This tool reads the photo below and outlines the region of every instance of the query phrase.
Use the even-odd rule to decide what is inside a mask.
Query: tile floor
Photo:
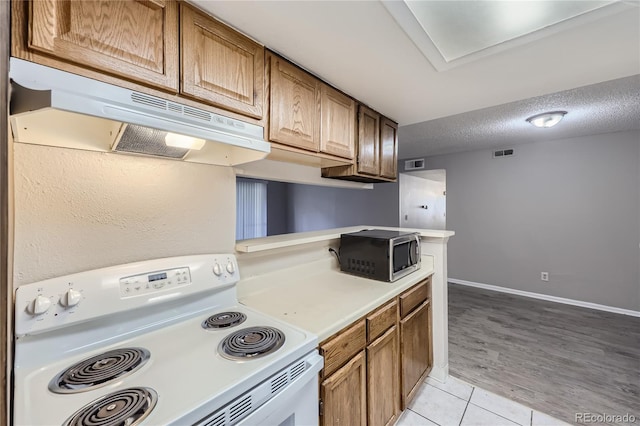
[[[445,384],[439,382],[431,378],[427,378],[413,401],[397,422],[395,426],[510,426],[514,425],[529,426],[559,426],[568,424],[502,397],[450,376]]]

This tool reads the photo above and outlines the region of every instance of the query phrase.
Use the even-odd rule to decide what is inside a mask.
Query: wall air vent
[[[406,160],[405,163],[405,171],[414,170],[419,170],[424,169],[425,165],[425,160],[423,157],[422,159],[418,159]]]
[[[498,158],[510,156],[514,155],[514,150],[512,149],[505,149],[503,150],[499,150],[493,151],[493,158]]]

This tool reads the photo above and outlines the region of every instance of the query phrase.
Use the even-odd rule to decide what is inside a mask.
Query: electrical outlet
[[[549,273],[547,272],[541,272],[541,276],[540,277],[541,281],[545,281],[548,282],[549,280]]]

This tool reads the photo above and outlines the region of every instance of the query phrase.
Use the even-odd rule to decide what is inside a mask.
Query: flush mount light
[[[165,138],[165,145],[173,147],[187,149],[200,150],[204,145],[206,141],[205,140],[183,135],[168,132]]]
[[[566,111],[554,111],[540,114],[532,116],[525,120],[533,125],[533,126],[541,128],[548,128],[558,124],[567,113]]]

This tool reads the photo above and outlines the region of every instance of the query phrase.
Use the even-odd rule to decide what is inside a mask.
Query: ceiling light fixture
[[[553,126],[559,123],[567,113],[566,111],[554,111],[540,114],[532,116],[525,120],[533,125],[533,126],[541,128],[548,128]]]

